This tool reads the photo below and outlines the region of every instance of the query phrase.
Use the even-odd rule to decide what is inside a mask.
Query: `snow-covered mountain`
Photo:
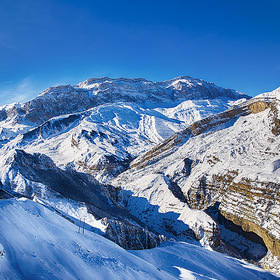
[[[147,106],[153,104],[152,107],[173,107],[187,100],[208,100],[223,99],[223,102],[220,102],[220,106],[225,106],[226,102],[224,99],[231,100],[236,100],[242,98],[248,98],[248,96],[243,95],[236,91],[218,87],[211,83],[189,77],[181,77],[168,81],[155,83],[144,79],[129,79],[123,78],[113,79],[105,77],[104,78],[90,79],[84,82],[74,86],[69,85],[53,87],[49,88],[41,93],[35,99],[20,104],[18,103],[0,107],[1,134],[2,138],[10,137],[18,132],[22,132],[26,131],[32,127],[40,125],[52,118],[57,116],[79,112],[105,104],[114,104],[120,102],[124,102],[135,103]],[[180,108],[173,110],[173,114],[180,114]],[[185,121],[184,116],[179,116],[175,118]],[[194,117],[198,118],[200,110],[195,113]],[[212,104],[215,109],[219,104]],[[172,117],[172,109],[169,113]],[[201,105],[198,103],[196,107]],[[190,107],[190,104],[185,105]]]
[[[251,159],[262,161],[261,154],[257,156],[255,150],[250,148],[251,156],[235,162],[238,157],[224,156],[230,148],[241,146],[246,152],[254,141],[234,135],[256,130],[263,120],[267,131],[256,135],[257,143],[263,143],[272,137],[276,148],[278,130],[277,105],[275,98],[263,97],[246,101],[249,97],[232,90],[224,89],[201,80],[184,76],[167,81],[155,83],[144,79],[106,78],[91,79],[74,86],[60,86],[47,89],[32,100],[21,104],[13,104],[0,107],[0,187],[3,198],[22,196],[45,205],[48,209],[55,211],[78,227],[84,220],[86,229],[104,236],[127,249],[154,248],[169,239],[188,242],[245,259],[278,272],[277,250],[278,246],[277,207],[271,207],[272,199],[268,195],[252,197],[252,214],[247,220],[242,213],[241,203],[245,205],[246,198],[239,187],[232,186],[231,182],[249,180],[249,174],[266,174],[264,167]],[[264,193],[275,192],[273,188],[277,182],[271,181],[269,172],[257,190]],[[180,273],[199,278],[204,276],[221,278],[220,274],[206,274],[199,268],[194,275],[188,273],[186,264],[189,260],[187,256]],[[180,245],[175,242],[176,260],[180,249],[193,250],[187,245]],[[165,254],[174,249],[163,244],[163,249],[152,249]],[[218,178],[227,176],[229,171],[235,174],[230,182]],[[147,253],[134,253],[149,261],[152,257]],[[254,169],[243,168],[248,163],[254,165]],[[248,126],[239,126],[244,117]],[[262,235],[257,227],[266,228]],[[163,274],[152,278],[165,279]],[[246,230],[256,233],[246,235]],[[253,117],[260,121],[249,121]],[[239,221],[246,221],[246,227]],[[257,134],[252,132],[251,139]],[[241,225],[243,230],[234,225]],[[180,277],[177,272],[173,276]],[[170,273],[169,269],[162,272]]]
[[[149,225],[149,216],[155,212],[159,213],[157,220],[157,227],[164,228],[167,220],[172,212],[174,222],[178,229],[176,235],[184,235],[178,224],[188,224],[198,238],[215,248],[252,261],[279,273],[280,239],[279,224],[280,210],[279,187],[279,142],[280,128],[279,113],[280,106],[279,95],[273,98],[263,97],[257,97],[233,107],[221,113],[206,118],[191,125],[184,130],[173,135],[146,153],[134,160],[130,165],[130,169],[117,177],[113,182],[116,186],[120,184],[127,192],[125,199],[128,210]],[[148,200],[148,204],[137,204],[138,198]]]
[[[155,83],[142,79],[112,79],[108,78],[90,79],[73,87],[69,85],[50,88],[40,94],[34,99],[25,103],[3,106],[0,112],[0,145],[4,147],[19,146],[27,152],[40,152],[49,156],[59,165],[73,164],[78,170],[92,173],[98,180],[103,181],[127,168],[130,161],[137,156],[193,122],[222,111],[248,97],[233,90],[223,89],[205,81],[188,77],[181,77],[168,81]]]
[[[60,86],[46,90],[33,100],[20,104],[5,106],[1,110],[7,115],[1,122],[2,127],[0,147],[1,162],[0,167],[1,184],[6,191],[19,193],[30,198],[38,197],[73,219],[85,218],[96,230],[101,230],[109,238],[126,248],[151,248],[162,242],[161,233],[152,227],[143,231],[146,225],[128,212],[122,205],[122,195],[119,187],[115,188],[109,185],[100,184],[115,176],[128,168],[131,161],[138,156],[177,131],[183,129],[186,125],[211,114],[222,111],[234,103],[238,103],[246,97],[232,90],[224,90],[206,82],[192,78],[187,79],[180,78],[160,83],[154,83],[141,79],[91,79],[76,86]],[[211,99],[216,94],[216,100],[184,100],[182,92],[178,98],[180,88],[172,89],[176,81],[187,84],[181,90],[185,92],[193,90],[197,97],[198,91],[202,87],[201,94],[207,93]],[[126,240],[129,235],[136,235],[139,242]],[[193,237],[192,231],[186,225],[188,238]],[[93,108],[85,110],[84,102]],[[115,94],[118,96],[113,104],[112,98]],[[71,113],[66,115],[58,115],[61,113]]]

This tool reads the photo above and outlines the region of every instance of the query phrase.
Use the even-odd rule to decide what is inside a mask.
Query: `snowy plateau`
[[[251,98],[234,90],[222,88],[202,80],[183,76],[168,81],[153,82],[140,78],[92,78],[75,86],[67,85],[48,88],[31,101],[0,106],[0,279],[280,279],[280,190],[279,170],[280,164],[280,89]]]

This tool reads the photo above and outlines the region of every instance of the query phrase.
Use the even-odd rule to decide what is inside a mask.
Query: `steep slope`
[[[7,200],[0,200],[0,279],[112,279],[217,279],[279,279],[277,276],[253,266],[215,252],[210,252],[196,246],[184,243],[169,242],[156,249],[128,252],[101,236],[86,230],[84,234],[78,232],[78,227],[58,215],[50,208],[25,199],[11,199]]]
[[[130,170],[118,176],[113,183],[123,188],[127,192],[126,201],[127,208],[135,215],[146,222],[146,212],[149,216],[158,207],[161,213],[173,213],[174,223],[182,222],[193,229],[198,239],[208,239],[208,243],[214,248],[218,245],[219,233],[223,241],[221,245],[225,246],[229,241],[231,232],[226,234],[227,228],[244,235],[257,244],[262,245],[254,252],[250,252],[251,245],[246,248],[237,242],[231,245],[238,248],[239,252],[243,250],[241,257],[250,259],[272,270],[279,272],[279,242],[280,238],[279,225],[280,204],[279,195],[278,153],[279,145],[279,100],[275,98],[256,98],[241,104],[217,115],[196,122],[181,132],[175,134],[156,147],[133,161]],[[143,208],[134,206],[136,197],[145,198],[150,203],[144,213]],[[197,212],[205,217],[204,219],[194,218]],[[262,249],[264,245],[269,249],[267,253]],[[230,252],[232,246],[223,249]],[[254,232],[251,235],[245,232]],[[163,219],[160,225],[164,225]]]

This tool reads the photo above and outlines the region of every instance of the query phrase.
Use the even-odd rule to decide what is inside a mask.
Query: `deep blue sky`
[[[227,88],[233,88],[253,96],[259,93],[273,90],[280,86],[280,23],[279,18],[280,0],[253,1],[199,0],[147,1],[97,0],[99,1],[73,0],[0,0],[0,104],[26,100],[32,98],[47,87],[62,84],[75,84],[91,77],[109,76],[114,77],[142,77],[155,81],[165,80],[183,75],[188,75],[206,80]]]

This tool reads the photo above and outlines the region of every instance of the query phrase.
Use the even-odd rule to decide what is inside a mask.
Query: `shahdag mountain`
[[[182,76],[168,81],[154,82],[139,78],[92,78],[75,85],[64,85],[48,88],[30,101],[0,106],[0,279],[280,279],[280,181],[279,177],[280,163],[280,89],[253,98],[232,89],[225,89],[205,81],[187,76]]]

